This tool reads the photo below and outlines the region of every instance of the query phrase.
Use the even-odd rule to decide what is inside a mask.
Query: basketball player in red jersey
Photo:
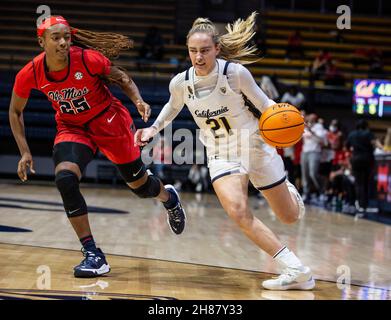
[[[107,158],[117,166],[123,178],[134,193],[141,198],[156,198],[162,202],[168,212],[168,222],[173,232],[179,234],[183,231],[186,217],[177,192],[171,185],[164,186],[158,178],[147,173],[141,160],[139,147],[134,147],[133,133],[135,129],[132,119],[127,109],[111,93],[105,84],[104,79],[119,85],[124,92],[133,102],[145,122],[150,117],[150,106],[144,102],[136,85],[125,72],[115,66],[111,62],[102,52],[109,56],[117,56],[122,49],[130,48],[132,43],[128,38],[118,34],[97,33],[71,28],[66,20],[60,16],[52,16],[43,21],[37,28],[38,43],[45,50],[20,70],[16,77],[9,110],[10,125],[21,154],[21,159],[18,164],[18,175],[22,181],[27,181],[27,169],[34,173],[33,159],[24,132],[23,112],[32,89],[40,90],[46,95],[56,112],[57,132],[54,143],[53,156],[55,167],[55,181],[62,198],[66,213],[83,247],[84,260],[74,268],[74,276],[79,277],[95,277],[109,272],[110,268],[101,249],[97,248],[89,225],[87,205],[79,189],[79,182],[85,168],[98,148]],[[86,49],[71,45],[71,41],[88,47],[93,49]]]

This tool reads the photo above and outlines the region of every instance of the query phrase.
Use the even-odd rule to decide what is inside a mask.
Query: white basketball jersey
[[[234,92],[230,87],[227,78],[227,70],[229,63],[221,59],[217,59],[218,67],[218,77],[217,84],[210,94],[201,98],[196,97],[194,83],[194,68],[192,67],[186,71],[184,90],[184,101],[187,106],[200,130],[200,139],[207,149],[209,155],[223,155],[235,148],[243,147],[245,142],[249,140],[249,136],[258,130],[258,120],[245,104],[243,95]]]

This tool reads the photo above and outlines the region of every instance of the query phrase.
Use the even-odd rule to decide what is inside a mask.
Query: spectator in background
[[[385,153],[391,153],[391,128],[388,128],[387,131],[384,142],[384,146],[383,149]]]
[[[303,200],[307,202],[310,200],[311,182],[315,192],[318,196],[323,193],[322,186],[319,176],[319,167],[320,163],[322,146],[326,143],[326,131],[323,126],[323,125],[317,122],[318,118],[317,114],[309,114],[306,120],[307,124],[304,131],[303,138],[303,147],[301,157],[302,182],[303,186]]]
[[[302,188],[302,184],[301,161],[301,156],[303,144],[303,140],[301,139],[300,141],[296,143],[293,147],[293,154],[294,152],[293,162],[294,174],[293,172],[294,178],[294,183],[296,187],[301,193],[303,192]]]
[[[324,80],[326,85],[339,86],[344,86],[345,82],[345,79],[342,73],[337,66],[335,60],[330,60],[332,61],[328,61],[326,65],[325,76]]]
[[[346,146],[352,153],[351,164],[353,175],[355,179],[356,194],[358,202],[357,205],[359,213],[365,213],[368,207],[369,197],[369,188],[371,175],[374,164],[374,147],[379,144],[375,137],[368,127],[368,123],[364,120],[359,120],[356,126],[356,130],[352,131],[348,136]]]
[[[333,152],[333,157],[332,164],[335,165],[337,164],[337,160],[339,159],[339,155],[345,151],[343,150],[344,144],[344,137],[343,132],[342,132],[340,123],[337,119],[333,119],[330,124],[329,129],[327,136],[328,144]]]
[[[351,154],[346,148],[342,148],[335,160],[335,164],[333,164],[329,179],[329,184],[327,188],[328,202],[326,207],[334,211],[341,211],[345,213],[354,214],[356,211],[354,204],[356,197],[355,195],[354,178],[352,175],[351,170],[350,160]]]
[[[322,118],[318,117],[318,118],[317,122],[323,126],[325,128],[325,120]],[[324,130],[328,131],[327,130],[327,129]]]
[[[351,55],[351,61],[353,65],[354,68],[356,69],[359,65],[368,63],[368,50],[365,48],[356,48]]]
[[[329,142],[327,138],[329,133],[325,126],[323,117],[318,119],[318,124],[321,124],[323,126],[325,133],[325,141],[321,149],[321,153],[319,169],[318,174],[319,174],[319,178],[321,185],[321,190],[326,190],[329,182],[329,177],[332,167],[332,162],[334,154],[330,146]],[[327,199],[326,195],[322,192],[319,196],[319,205],[324,206]]]
[[[293,147],[293,151],[294,155],[293,158],[294,176],[294,180],[293,180],[296,187],[300,192],[301,194],[303,193],[302,182],[301,161],[301,157],[303,145],[303,139],[302,139],[296,143]],[[301,108],[300,112],[304,119],[307,119],[307,115],[305,110]]]
[[[355,49],[351,56],[351,60],[354,67],[355,68],[363,64],[366,65],[371,63],[371,61],[377,58],[381,58],[382,57],[382,53],[379,49],[371,47],[366,47],[368,48],[359,48]]]
[[[319,79],[322,74],[326,71],[326,66],[329,61],[331,61],[332,57],[327,49],[323,49],[321,50],[320,50],[312,64],[310,72],[311,73],[311,77],[314,81],[315,80]]]
[[[299,30],[297,30],[295,31],[289,35],[288,39],[288,43],[285,56],[286,59],[290,59],[293,57],[299,58],[303,59],[304,55],[302,43],[302,39],[301,34]]]
[[[337,161],[340,157],[340,153],[343,153],[342,146],[343,148],[343,134],[341,130],[339,122],[337,119],[333,119],[330,124],[329,129],[327,132],[326,140],[326,144],[322,147],[322,154],[320,168],[320,174],[322,178],[322,182],[325,190],[330,189],[330,177],[332,172],[336,170]],[[320,199],[323,203],[327,200],[326,196]],[[340,167],[338,165],[338,170]]]
[[[269,98],[275,101],[279,98],[280,95],[274,83],[273,79],[268,76],[264,75],[262,77],[259,85],[261,88]]]
[[[162,60],[164,53],[164,40],[161,34],[159,29],[154,26],[149,28],[143,42],[142,46],[140,50],[140,58],[146,60],[155,60],[159,61]]]
[[[345,41],[344,36],[343,38],[342,31],[339,29],[335,30],[337,31],[331,31],[330,34],[334,39],[336,43],[344,43]]]
[[[300,91],[299,91],[297,86],[291,86],[287,92],[285,92],[281,99],[281,102],[286,102],[300,109],[304,104],[306,100],[304,94]]]

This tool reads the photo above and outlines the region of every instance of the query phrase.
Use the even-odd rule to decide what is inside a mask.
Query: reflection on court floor
[[[107,276],[93,279],[75,279],[71,269],[82,260],[79,243],[61,207],[61,199],[54,186],[2,183],[0,189],[0,299],[298,299],[302,300],[323,299],[390,299],[391,282],[388,275],[391,262],[391,227],[378,223],[309,207],[305,218],[294,225],[285,225],[279,222],[266,205],[255,198],[251,198],[251,207],[254,213],[278,235],[304,262],[312,267],[317,283],[315,290],[306,292],[296,291],[281,292],[262,290],[261,281],[279,272],[271,258],[254,246],[228,218],[213,194],[181,194],[187,212],[188,220],[185,232],[179,236],[172,234],[167,225],[165,212],[160,203],[149,199],[139,200],[126,189],[82,187],[88,205],[92,208],[90,218],[95,239],[106,254],[112,270]]]

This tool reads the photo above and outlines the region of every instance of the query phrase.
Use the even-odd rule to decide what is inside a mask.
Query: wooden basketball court
[[[112,270],[107,276],[90,279],[73,278],[72,267],[81,261],[80,244],[64,213],[60,196],[54,185],[25,184],[14,182],[2,182],[0,186],[0,299],[232,299],[298,299],[302,300],[325,299],[358,299],[363,300],[372,299],[391,300],[391,280],[389,273],[391,262],[391,226],[311,207],[307,207],[307,215],[295,225],[284,225],[277,220],[266,204],[254,197],[250,199],[253,213],[264,222],[313,270],[317,283],[314,291],[270,291],[261,289],[262,280],[276,275],[278,271],[272,259],[252,244],[228,218],[214,194],[181,193],[188,220],[185,232],[179,236],[172,234],[166,222],[166,214],[161,204],[153,200],[137,198],[126,188],[94,187],[82,184],[82,190],[90,209],[90,220],[95,239],[105,253]],[[340,283],[346,278],[347,283]]]

